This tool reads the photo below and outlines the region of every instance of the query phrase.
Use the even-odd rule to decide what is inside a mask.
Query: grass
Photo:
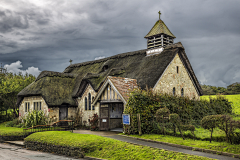
[[[11,127],[5,127],[5,123],[1,123],[0,126],[0,135],[3,136],[22,136],[24,135],[23,128]]]
[[[7,127],[4,125],[8,122],[3,122],[5,123],[1,123],[0,126],[0,136],[23,136],[24,134],[23,129],[26,129],[24,128],[11,127]],[[63,128],[57,127],[54,128],[57,129],[61,129]],[[25,131],[28,132],[32,132],[29,130]],[[37,130],[36,128],[35,131]]]
[[[120,141],[109,138],[98,136],[97,135],[81,134],[72,133],[67,131],[51,131],[47,132],[43,132],[35,133],[25,138],[25,141],[36,141],[49,144],[67,146],[78,147],[85,151],[85,156],[97,157],[111,160],[129,159],[174,159],[183,160],[187,159],[192,160],[190,159],[199,160],[197,159],[206,160],[211,158],[208,158],[170,151],[168,151],[161,149],[156,149],[145,146],[141,146],[135,145]],[[61,139],[61,141],[58,140]]]
[[[224,152],[232,153],[236,154],[240,154],[240,145],[232,145],[226,142],[214,142],[213,140],[211,144],[209,141],[194,140],[192,139],[187,139],[183,140],[181,137],[177,137],[165,135],[149,134],[145,134],[141,136],[137,135],[131,135],[129,136],[140,138],[147,139],[164,142],[176,144],[199,148],[208,149]]]

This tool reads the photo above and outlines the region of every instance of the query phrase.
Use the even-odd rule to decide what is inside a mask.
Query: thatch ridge
[[[144,52],[148,51],[146,50],[148,49],[144,49],[142,50],[141,50],[130,52],[123,53],[111,56],[112,57],[107,57],[102,59],[90,61],[79,63],[73,64],[68,66],[63,72],[63,73],[67,73],[71,72],[71,69],[77,67],[79,67],[92,64],[97,63],[106,62],[107,60],[119,58],[123,58],[127,56],[131,56]]]
[[[42,71],[36,79],[35,82],[44,77],[52,77],[57,76],[55,77],[69,78],[73,78],[77,76],[77,75],[69,73],[65,73],[50,71]]]

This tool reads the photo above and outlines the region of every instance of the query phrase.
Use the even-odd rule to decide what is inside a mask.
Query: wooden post
[[[138,127],[139,135],[141,136],[142,135],[141,126],[141,120],[139,112],[137,115]]]

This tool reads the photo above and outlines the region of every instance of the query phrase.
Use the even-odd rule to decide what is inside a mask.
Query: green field
[[[231,102],[232,102],[233,108],[233,113],[237,115],[240,115],[240,94],[236,94],[238,95],[222,95],[225,97]],[[209,96],[208,95],[204,95],[204,96],[199,97],[202,99],[209,99]],[[211,95],[212,98],[213,96],[213,98],[217,96],[215,95]]]

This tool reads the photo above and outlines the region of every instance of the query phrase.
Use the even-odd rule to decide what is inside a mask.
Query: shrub
[[[17,119],[14,119],[14,120],[7,122],[5,126],[8,127],[15,127],[21,122]]]
[[[217,127],[223,131],[225,132],[226,141],[231,143],[239,144],[240,142],[240,133],[236,130],[240,128],[240,121],[233,120],[229,115],[210,115],[212,116],[207,116],[202,119],[202,127],[211,131],[210,143],[211,141],[213,129]]]
[[[221,117],[220,115],[209,115],[211,116],[206,116],[202,119],[201,124],[201,126],[205,129],[209,130],[211,132],[210,143],[211,143],[212,136],[213,130],[214,128],[218,127],[218,124]]]
[[[232,111],[231,101],[230,103],[225,97],[217,96],[214,100],[213,97],[210,101],[204,100],[192,100],[186,97],[182,97],[174,96],[166,94],[158,93],[153,92],[151,89],[143,90],[139,89],[135,89],[132,93],[131,91],[124,113],[126,114],[130,114],[131,118],[131,126],[129,126],[130,133],[136,134],[138,131],[137,116],[136,116],[139,112],[141,116],[141,121],[142,133],[151,133],[156,130],[152,124],[154,120],[154,116],[158,109],[166,107],[169,109],[170,113],[175,113],[179,115],[181,121],[184,125],[189,124],[193,124],[196,126],[201,125],[201,121],[203,117],[208,115],[225,114],[230,114]]]
[[[35,110],[33,111],[28,113],[26,117],[26,118],[23,119],[24,123],[24,126],[28,128],[28,127],[32,127],[38,125],[45,125],[47,124],[47,120],[48,120],[47,116],[45,116],[43,111],[39,110],[41,111],[37,111]]]
[[[98,117],[97,113],[93,115],[91,121],[90,119],[91,130],[94,131],[99,130],[98,125]]]

